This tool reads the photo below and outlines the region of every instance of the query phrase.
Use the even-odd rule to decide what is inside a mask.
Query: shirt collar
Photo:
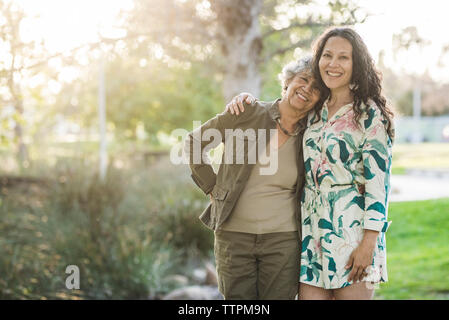
[[[352,106],[354,102],[351,102],[341,107],[332,117],[332,119],[328,119],[328,107],[329,97],[324,103],[321,112],[321,117],[323,122],[326,122],[330,120],[335,120],[343,116]]]

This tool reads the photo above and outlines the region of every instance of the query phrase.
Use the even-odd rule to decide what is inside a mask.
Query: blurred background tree
[[[199,61],[208,68],[211,75],[217,75],[223,82],[222,90],[224,98],[228,100],[241,91],[248,91],[260,97],[262,84],[261,67],[277,56],[303,49],[308,50],[313,39],[326,27],[331,25],[352,24],[363,21],[366,17],[352,1],[332,1],[323,8],[317,11],[318,4],[313,1],[301,1],[271,0],[267,1],[253,0],[239,0],[181,1],[171,0],[162,2],[154,0],[150,1],[136,1],[136,5],[128,20],[129,25],[128,32],[129,36],[147,37],[137,43],[142,52],[149,51],[157,51],[167,59],[185,62]]]
[[[367,17],[352,1],[332,1],[324,6],[312,1],[258,1],[254,0],[236,1],[183,1],[171,0],[162,2],[157,0],[145,1],[136,0],[133,9],[125,14],[123,29],[127,35],[117,38],[101,37],[101,42],[108,45],[106,76],[108,129],[120,140],[136,140],[138,131],[143,129],[153,146],[159,143],[157,136],[158,132],[168,133],[177,128],[191,129],[192,119],[204,121],[223,109],[224,103],[239,92],[247,91],[264,99],[278,98],[280,91],[277,76],[284,62],[310,51],[312,40],[329,25],[351,24],[362,21]],[[94,75],[96,57],[92,54],[90,67],[76,85],[70,84],[64,85],[54,104],[60,109],[62,104],[68,113],[72,110],[72,120],[78,121],[83,126],[93,125],[96,100],[97,81]]]
[[[2,113],[5,113],[2,118],[1,135],[3,139],[9,130],[13,131],[13,138],[17,148],[17,160],[21,167],[28,164],[29,158],[27,147],[24,137],[24,133],[27,125],[24,118],[25,100],[27,95],[39,99],[41,95],[35,90],[31,90],[25,86],[26,81],[36,75],[38,71],[36,68],[30,68],[36,62],[42,60],[46,53],[43,39],[23,40],[21,32],[25,13],[21,7],[12,1],[0,1],[0,46],[3,50],[0,65],[0,100],[3,106]],[[2,139],[3,143],[10,140]]]
[[[35,142],[48,140],[62,134],[60,128],[75,128],[73,132],[81,139],[89,139],[97,130],[98,79],[99,59],[105,59],[107,119],[107,132],[119,141],[147,140],[153,147],[160,143],[159,132],[169,133],[176,128],[191,129],[192,119],[204,121],[223,109],[225,102],[239,92],[248,91],[264,100],[276,99],[280,92],[277,76],[285,62],[308,53],[313,39],[328,26],[361,23],[368,17],[368,12],[351,1],[334,0],[324,3],[316,1],[267,0],[263,1],[182,0],[136,0],[132,9],[125,12],[117,26],[124,32],[121,36],[111,38],[99,33],[97,42],[85,44],[68,52],[53,54],[47,52],[42,39],[21,40],[20,28],[26,14],[12,1],[2,0],[1,4],[2,16],[1,20],[2,45],[7,51],[1,63],[1,96],[3,104],[2,118],[4,142],[13,140],[4,137],[14,134],[19,163],[30,162],[26,141]],[[384,65],[380,56],[379,65],[384,75],[385,90],[393,105],[402,115],[410,115],[413,86],[416,76],[404,72],[399,75]],[[449,111],[447,85],[439,85],[429,76],[422,79],[422,111],[424,115],[439,115]],[[425,47],[429,41],[420,35],[415,27],[407,27],[392,38],[398,60],[401,53],[413,47]],[[28,118],[24,117],[25,108],[29,114]],[[441,58],[447,54],[442,50]]]

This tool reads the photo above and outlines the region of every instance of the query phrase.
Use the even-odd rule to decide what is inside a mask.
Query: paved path
[[[449,173],[447,172],[432,173],[422,171],[424,172],[414,172],[410,174],[402,175],[392,175],[391,180],[392,189],[390,197],[390,201],[406,201],[423,200],[440,198],[449,197]]]

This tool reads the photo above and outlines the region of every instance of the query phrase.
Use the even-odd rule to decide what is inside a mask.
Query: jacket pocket
[[[215,185],[211,192],[212,198],[211,214],[210,216],[211,220],[211,224],[213,227],[213,229],[215,229],[217,224],[220,220],[221,222],[222,213],[225,207],[226,207],[230,204],[225,201],[225,200],[228,194],[228,190],[226,190],[216,185]]]

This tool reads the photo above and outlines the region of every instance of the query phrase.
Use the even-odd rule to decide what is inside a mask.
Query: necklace
[[[290,133],[284,128],[283,127],[281,124],[280,117],[279,117],[277,118],[276,119],[276,120],[279,125],[279,126],[283,133],[289,136],[297,136],[299,134],[300,130],[299,126],[297,126],[296,130],[292,133]]]

